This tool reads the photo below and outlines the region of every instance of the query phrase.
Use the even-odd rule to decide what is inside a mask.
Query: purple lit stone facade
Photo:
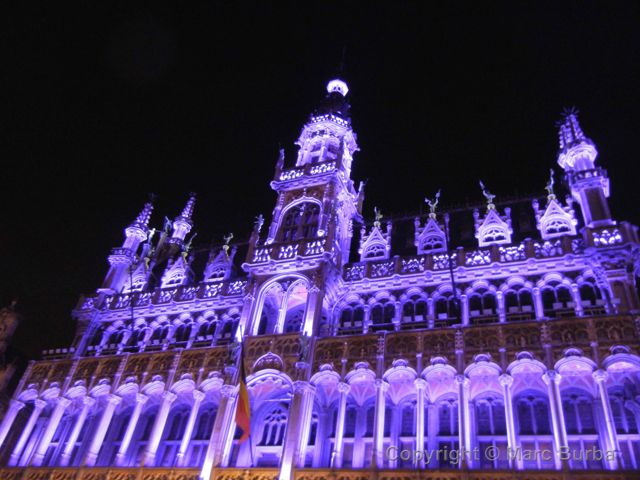
[[[279,196],[265,232],[263,216],[257,217],[247,247],[229,242],[206,253],[191,246],[196,194],[191,194],[182,213],[158,231],[149,228],[154,206],[149,202],[126,230],[124,244],[111,252],[107,277],[95,295],[83,297],[74,312],[79,327],[71,348],[45,351],[45,358],[29,365],[0,426],[0,443],[6,476],[25,468],[86,472],[110,466],[115,471],[155,471],[187,472],[185,478],[234,478],[246,469],[265,473],[261,478],[321,478],[325,471],[378,470],[587,470],[619,471],[640,469],[640,367],[639,346],[640,322],[636,278],[640,273],[640,247],[636,226],[613,220],[608,207],[609,181],[605,169],[596,165],[597,149],[581,130],[575,112],[566,113],[560,127],[559,162],[571,196],[561,202],[550,179],[546,195],[525,205],[536,235],[524,235],[512,217],[512,205],[501,204],[483,185],[486,205],[464,212],[440,212],[432,199],[429,214],[408,221],[412,251],[399,255],[394,236],[402,220],[387,221],[378,211],[372,224],[363,219],[364,185],[357,188],[350,176],[358,142],[351,126],[346,83],[334,79],[323,102],[302,129],[296,163],[287,169],[282,151],[271,186]],[[243,347],[252,412],[252,441],[239,444],[234,422],[240,343]],[[470,242],[459,245],[449,232],[457,216],[466,216],[473,231]],[[455,462],[442,456],[443,451],[460,452]],[[423,452],[423,456],[404,458],[402,451]],[[616,452],[601,459],[587,451]]]

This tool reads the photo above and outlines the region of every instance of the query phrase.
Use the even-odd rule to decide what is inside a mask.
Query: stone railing
[[[563,237],[555,240],[539,241],[528,239],[519,244],[504,246],[495,245],[485,248],[467,249],[460,247],[448,253],[443,252],[406,257],[396,256],[388,260],[360,262],[347,265],[344,270],[344,279],[348,281],[356,281],[365,278],[375,279],[389,277],[393,275],[406,275],[418,273],[425,271],[440,271],[460,267],[470,268],[486,266],[496,263],[511,263],[524,261],[530,258],[540,259],[563,256],[569,254],[581,254],[584,249],[584,243],[581,238],[573,237]]]
[[[304,239],[296,242],[278,243],[256,246],[253,252],[252,259],[252,263],[256,264],[265,263],[274,260],[289,260],[298,257],[312,257],[320,255],[325,252],[326,240],[326,236],[314,239]]]
[[[283,171],[278,174],[276,180],[279,181],[283,181],[294,180],[304,176],[312,176],[325,174],[336,170],[337,164],[335,160],[333,161],[329,161],[313,164],[308,164],[302,167],[298,167]]]
[[[162,289],[158,288],[152,291],[127,293],[103,296],[87,296],[82,298],[77,309],[78,311],[89,310],[93,308],[115,310],[131,308],[133,301],[133,307],[144,307],[150,305],[161,305],[171,303],[187,302],[196,299],[205,299],[220,296],[226,296],[230,297],[243,295],[247,284],[246,280],[240,279],[222,282],[202,283],[198,285],[189,286],[171,287]]]

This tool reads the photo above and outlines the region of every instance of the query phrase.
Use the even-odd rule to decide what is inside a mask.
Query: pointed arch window
[[[424,327],[427,320],[427,303],[425,299],[418,295],[414,295],[403,304],[402,310],[403,314],[401,328],[406,329]]]
[[[303,202],[289,208],[285,211],[281,222],[278,237],[278,241],[283,243],[296,241],[302,239],[314,238],[317,232],[320,210],[320,206],[313,202]]]
[[[355,302],[341,309],[339,321],[339,333],[346,334],[358,332],[362,332],[364,319],[364,307],[360,304]]]

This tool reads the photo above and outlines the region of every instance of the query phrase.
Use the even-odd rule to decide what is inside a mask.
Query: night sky
[[[637,133],[640,129],[640,2],[526,2],[529,8],[491,2],[388,3],[382,6],[330,1],[273,6],[268,2],[178,2],[170,4],[102,1],[61,9],[59,1],[47,6],[27,2],[18,12],[0,15],[1,56],[0,153],[2,160],[0,251],[0,300],[4,305],[16,297],[25,319],[15,338],[14,349],[26,358],[36,358],[43,348],[69,346],[74,326],[70,313],[81,293],[94,293],[106,273],[109,249],[122,243],[124,227],[133,220],[151,191],[158,195],[153,223],[159,226],[163,216],[176,217],[192,190],[198,193],[195,220],[199,245],[217,242],[230,230],[240,239],[248,237],[254,216],[262,211],[268,220],[276,197],[269,187],[280,142],[287,150],[287,166],[294,160],[294,142],[304,121],[323,96],[326,82],[338,71],[344,45],[347,50],[344,75],[351,89],[352,118],[361,149],[356,155],[353,179],[368,179],[365,211],[370,218],[374,204],[390,215],[419,211],[423,197],[442,187],[442,205],[480,201],[479,177],[499,196],[542,194],[550,166],[556,166],[557,136],[555,125],[564,107],[577,106],[583,128],[599,147],[599,163],[609,170],[612,188],[611,206],[615,218],[639,223]]]

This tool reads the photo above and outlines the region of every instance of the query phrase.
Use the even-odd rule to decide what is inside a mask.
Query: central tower
[[[294,167],[286,167],[284,150],[280,150],[275,173],[271,186],[278,196],[269,227],[263,240],[260,233],[263,221],[262,215],[257,218],[244,268],[253,278],[251,307],[246,309],[239,335],[260,335],[299,332],[307,336],[314,336],[322,327],[322,305],[326,295],[331,296],[340,277],[339,272],[348,259],[353,230],[352,221],[359,218],[364,193],[362,183],[357,191],[351,178],[353,155],[358,150],[356,136],[351,127],[350,106],[347,99],[348,87],[344,80],[334,79],[329,82],[325,98],[303,127],[296,144],[299,148]]]

